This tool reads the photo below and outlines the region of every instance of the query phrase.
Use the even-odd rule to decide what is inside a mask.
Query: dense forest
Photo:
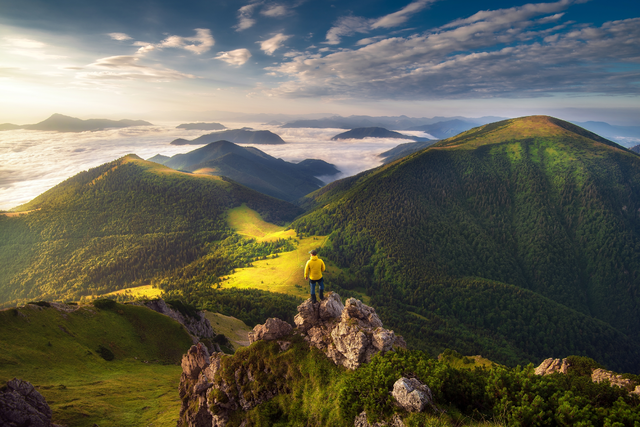
[[[640,157],[608,141],[568,123],[545,117],[531,117],[500,122],[477,128],[381,168],[326,187],[307,197],[303,205],[313,210],[293,223],[298,233],[331,235],[323,255],[350,271],[353,278],[340,281],[342,288],[365,288],[389,324],[415,340],[417,346],[452,347],[489,354],[504,362],[555,355],[583,354],[616,367],[637,370],[640,354],[638,346],[640,315]]]

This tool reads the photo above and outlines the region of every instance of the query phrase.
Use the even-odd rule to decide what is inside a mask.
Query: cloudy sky
[[[512,116],[543,113],[574,120],[602,119],[617,124],[637,124],[640,113],[640,3],[636,0],[563,0],[537,3],[514,0],[461,1],[457,0],[296,0],[290,1],[174,0],[0,0],[0,122],[35,123],[55,112],[83,118],[96,117],[169,120],[190,115],[200,118],[208,111],[398,115],[429,117],[437,115]]]

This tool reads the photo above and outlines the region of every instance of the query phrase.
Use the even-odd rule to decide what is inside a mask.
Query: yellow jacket
[[[322,272],[326,271],[325,270],[325,265],[323,261],[316,256],[311,255],[310,260],[307,261],[304,271],[304,275],[305,279],[309,279],[314,281],[319,280],[323,277]]]

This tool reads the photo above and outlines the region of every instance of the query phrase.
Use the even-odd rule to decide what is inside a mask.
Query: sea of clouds
[[[7,210],[25,203],[77,173],[133,153],[146,160],[157,154],[169,156],[194,150],[200,145],[170,145],[170,142],[178,138],[192,139],[211,132],[207,131],[176,129],[177,122],[167,124],[90,132],[70,133],[17,130],[0,132],[0,210]],[[253,145],[272,156],[295,163],[310,158],[324,160],[335,165],[342,173],[325,181],[343,178],[380,165],[381,161],[379,154],[407,141],[395,139],[374,139],[339,141],[331,141],[331,137],[345,131],[341,129],[312,129],[308,128],[290,129],[256,124],[222,123],[230,129],[249,127],[270,130],[283,138],[288,143],[284,145]],[[423,136],[427,135],[420,132],[403,132]]]

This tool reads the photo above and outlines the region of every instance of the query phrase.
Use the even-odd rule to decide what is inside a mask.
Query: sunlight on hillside
[[[158,288],[155,288],[151,285],[145,285],[143,286],[135,287],[123,289],[109,293],[101,295],[100,297],[105,297],[121,295],[126,295],[135,299],[142,298],[154,299],[161,297],[162,290]]]
[[[253,238],[260,242],[276,240],[282,238],[296,237],[295,230],[285,230],[285,227],[278,226],[267,222],[262,219],[259,213],[249,208],[244,203],[242,206],[229,210],[227,220],[229,226],[235,230],[238,234],[248,238]]]
[[[306,298],[309,292],[307,283],[303,277],[303,269],[306,262],[309,258],[309,251],[313,249],[319,249],[322,258],[321,249],[326,242],[327,236],[314,236],[298,239],[296,232],[267,222],[263,221],[258,213],[244,206],[229,211],[228,222],[235,231],[246,237],[254,238],[258,241],[266,241],[290,237],[298,242],[295,250],[271,256],[264,260],[254,261],[252,267],[236,269],[234,274],[222,277],[221,288],[255,288],[267,291],[290,294]],[[330,290],[331,275],[339,272],[336,267],[327,264],[327,270],[325,274],[327,289]]]

